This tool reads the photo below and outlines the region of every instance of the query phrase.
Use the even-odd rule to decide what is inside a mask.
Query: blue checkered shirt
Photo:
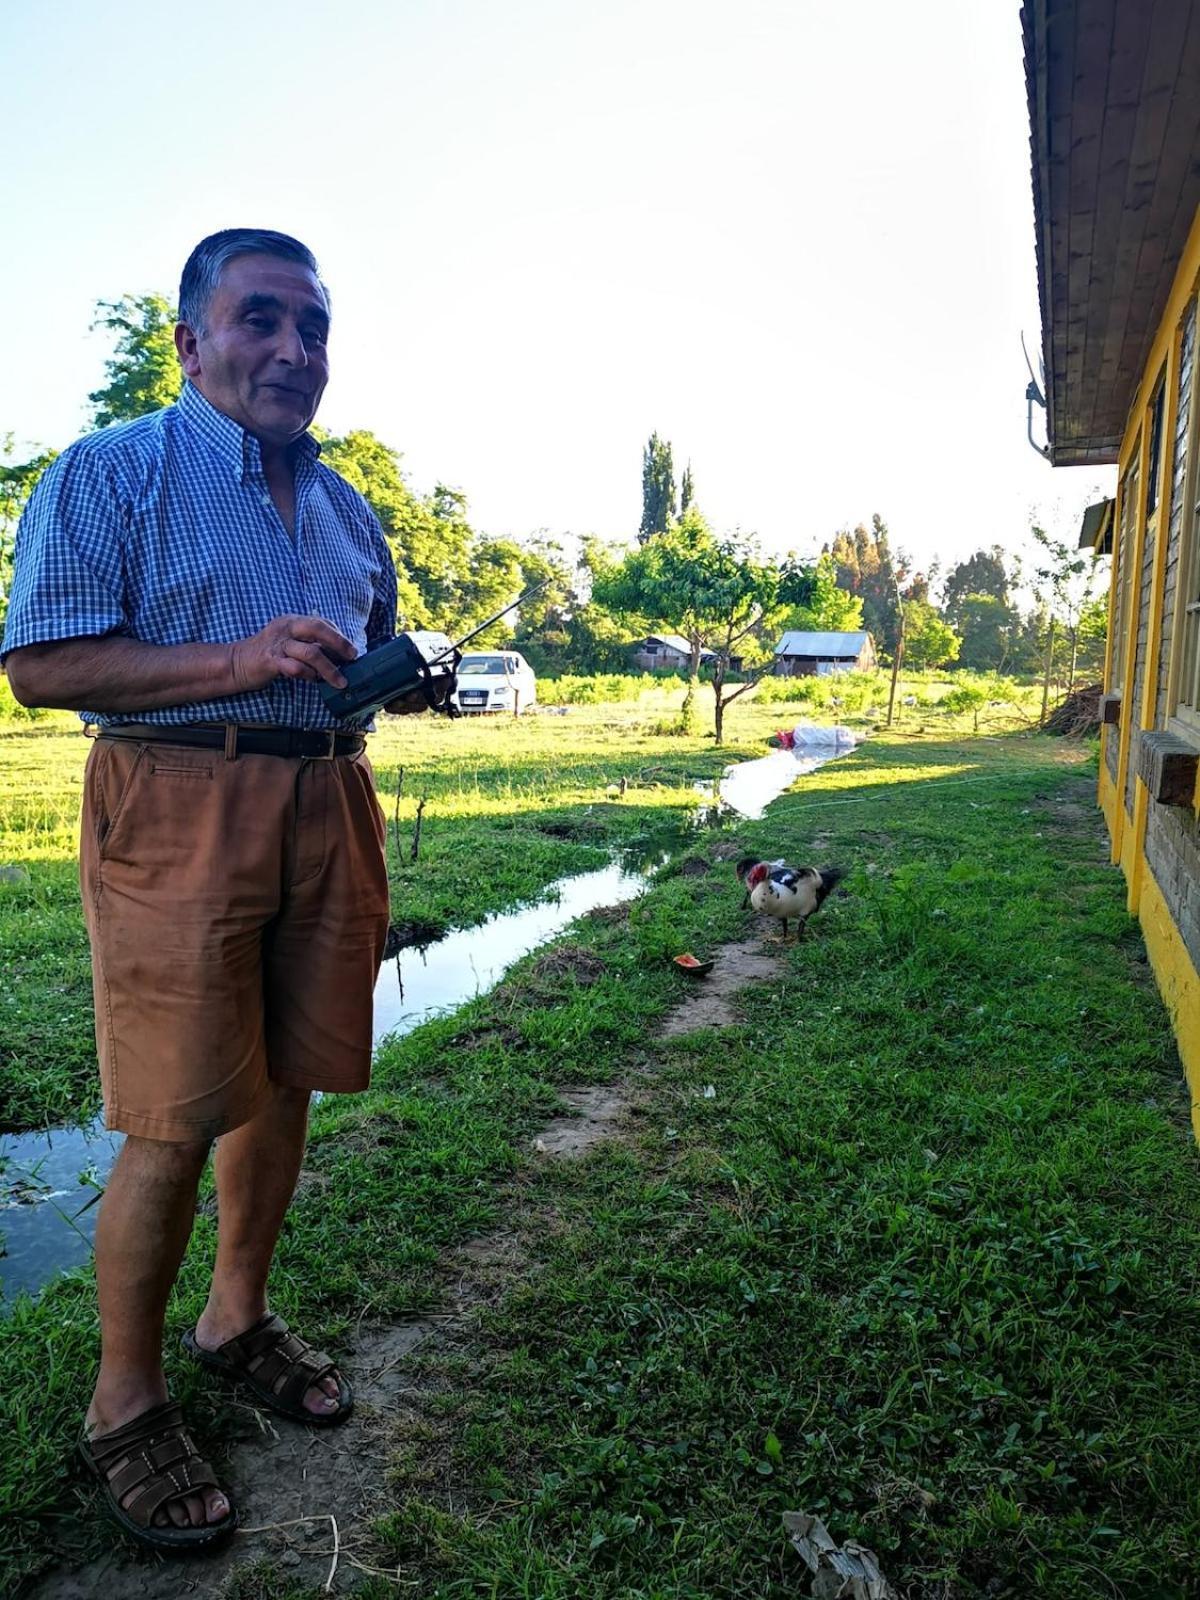
[[[126,424],[114,425],[77,442],[55,460],[36,485],[17,531],[14,578],[1,653],[35,643],[116,634],[156,644],[229,643],[251,635],[282,614],[318,615],[347,637],[361,652],[394,636],[397,598],[395,567],[379,524],[364,499],[318,458],[320,445],[307,434],[295,446],[295,537],[290,536],[269,495],[258,441],[186,383],[177,404]],[[355,725],[329,714],[314,683],[280,677],[262,690],[168,708],[118,714],[82,711],[83,721],[96,724],[226,722],[318,729]]]

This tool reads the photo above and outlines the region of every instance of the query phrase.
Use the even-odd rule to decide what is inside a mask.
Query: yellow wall
[[[1124,807],[1128,769],[1136,751],[1135,730],[1156,727],[1159,656],[1162,648],[1165,574],[1178,388],[1179,324],[1200,279],[1200,213],[1198,209],[1127,424],[1119,458],[1119,482],[1123,480],[1135,451],[1141,451],[1137,510],[1123,579],[1129,587],[1121,683],[1111,683],[1112,639],[1106,662],[1106,683],[1122,695],[1120,726],[1104,728],[1098,799],[1112,840],[1114,862],[1118,860],[1127,882],[1129,909],[1141,922],[1152,967],[1171,1016],[1191,1091],[1194,1129],[1200,1137],[1200,976],[1145,858],[1145,837],[1151,799],[1140,777],[1134,779],[1132,815]],[[1135,667],[1147,518],[1149,413],[1159,378],[1165,372],[1166,391],[1157,531],[1152,570],[1146,653],[1140,694],[1135,692]],[[1119,741],[1119,760],[1115,784],[1104,760],[1112,739]],[[1115,573],[1122,530],[1122,505],[1115,507],[1113,569]],[[1180,650],[1183,632],[1178,614],[1171,632],[1171,652]],[[1121,609],[1115,591],[1110,600],[1110,634]],[[1194,416],[1189,426],[1194,448],[1200,450],[1200,429]],[[1195,800],[1200,809],[1200,783]]]
[[[1194,967],[1153,875],[1147,871],[1144,878],[1139,905],[1139,917],[1151,965],[1174,1028],[1190,1092],[1192,1122],[1195,1135],[1200,1141],[1200,975]]]

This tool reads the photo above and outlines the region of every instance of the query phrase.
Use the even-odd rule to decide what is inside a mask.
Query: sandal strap
[[[337,1369],[335,1362],[290,1330],[285,1320],[277,1314],[271,1314],[221,1346],[219,1354],[240,1370],[260,1388],[288,1406],[301,1407],[306,1391]]]
[[[204,1488],[220,1487],[211,1465],[200,1456],[185,1426],[179,1402],[169,1401],[153,1407],[114,1431],[85,1442],[110,1495],[126,1516],[141,1527],[150,1527],[155,1514],[162,1505]]]

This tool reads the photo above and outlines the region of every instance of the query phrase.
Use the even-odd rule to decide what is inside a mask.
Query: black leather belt
[[[183,726],[123,724],[101,727],[95,737],[100,738],[221,749],[227,759],[234,760],[240,755],[263,754],[302,759],[331,759],[359,754],[365,747],[365,737],[360,734],[339,733],[335,730],[315,731],[286,728],[272,729],[229,724],[220,726]]]

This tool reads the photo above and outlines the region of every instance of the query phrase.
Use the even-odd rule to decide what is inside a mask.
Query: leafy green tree
[[[988,596],[1008,606],[1010,581],[1005,565],[1003,548],[997,545],[989,551],[979,550],[951,568],[943,587],[943,607],[948,619],[957,627],[962,623],[961,607],[969,597]]]
[[[1098,678],[1103,669],[1108,629],[1109,603],[1107,593],[1100,593],[1085,602],[1081,609],[1077,634],[1077,675],[1085,673],[1092,677]]]
[[[980,683],[961,682],[942,698],[941,704],[942,708],[953,713],[971,712],[973,716],[973,728],[977,735],[979,731],[979,713],[987,705],[989,698],[989,687]]]
[[[399,594],[398,615],[404,626],[463,633],[518,596],[522,588],[521,550],[512,541],[481,538],[469,525],[465,495],[459,490],[439,483],[428,497],[415,494],[403,477],[400,454],[367,430],[356,430],[342,437],[322,438],[322,459],[363,494],[379,519],[396,564]],[[512,620],[506,619],[480,638],[480,647],[512,637]]]
[[[931,670],[957,660],[961,643],[960,637],[949,624],[945,622],[934,607],[926,601],[907,599],[904,603],[904,660],[914,670]]]
[[[839,587],[863,602],[863,625],[886,651],[894,653],[899,635],[899,597],[921,601],[927,600],[928,582],[923,576],[911,577],[908,558],[901,552],[892,553],[887,526],[880,515],[875,513],[869,530],[860,524],[852,532],[843,529],[834,537],[830,549],[836,568],[836,580]]]
[[[977,671],[1001,672],[1008,665],[1015,650],[1021,627],[1021,618],[1016,608],[992,593],[967,594],[959,599],[954,618],[946,617],[960,630],[962,642],[959,660],[961,666]]]
[[[825,551],[818,559],[811,575],[811,597],[805,605],[793,609],[784,620],[783,627],[790,630],[822,632],[855,632],[863,628],[863,602],[861,597],[849,593],[837,585],[837,565],[831,552]]]
[[[579,603],[574,570],[565,557],[561,546],[543,533],[519,543],[522,594],[537,586],[539,591],[522,605],[516,622],[515,641],[538,670],[563,669],[571,642],[570,625]]]
[[[148,294],[139,296],[127,295],[115,302],[97,301],[97,316],[91,327],[107,329],[116,339],[114,353],[105,364],[107,384],[89,395],[95,427],[134,419],[172,404],[182,389],[183,378],[174,343],[174,329],[178,315],[161,295]]]
[[[714,732],[718,745],[723,741],[724,714],[729,704],[748,691],[772,662],[765,641],[788,607],[808,598],[811,580],[807,569],[792,565],[782,567],[763,562],[747,540],[719,539],[693,505],[678,522],[593,580],[593,598],[611,611],[650,618],[687,639],[691,650],[688,690],[682,713],[686,720],[694,707],[702,650],[713,651]],[[765,657],[760,670],[732,690],[728,687],[735,658]]]
[[[1035,525],[1030,531],[1038,548],[1035,569],[1035,593],[1050,615],[1046,673],[1047,686],[1054,664],[1054,637],[1057,625],[1062,624],[1067,653],[1066,694],[1073,692],[1077,672],[1082,626],[1086,616],[1095,627],[1096,605],[1101,578],[1100,557],[1067,544]]]
[[[680,491],[680,516],[693,504],[695,498],[693,474],[690,461],[683,475]]]
[[[12,568],[17,527],[23,510],[39,478],[59,452],[52,450],[42,451],[25,461],[16,462],[13,436],[10,432],[0,440],[0,627],[6,617],[12,577]]]
[[[647,443],[643,455],[643,508],[638,538],[643,544],[656,535],[665,532],[675,518],[675,486],[671,443],[660,439],[655,431]]]

